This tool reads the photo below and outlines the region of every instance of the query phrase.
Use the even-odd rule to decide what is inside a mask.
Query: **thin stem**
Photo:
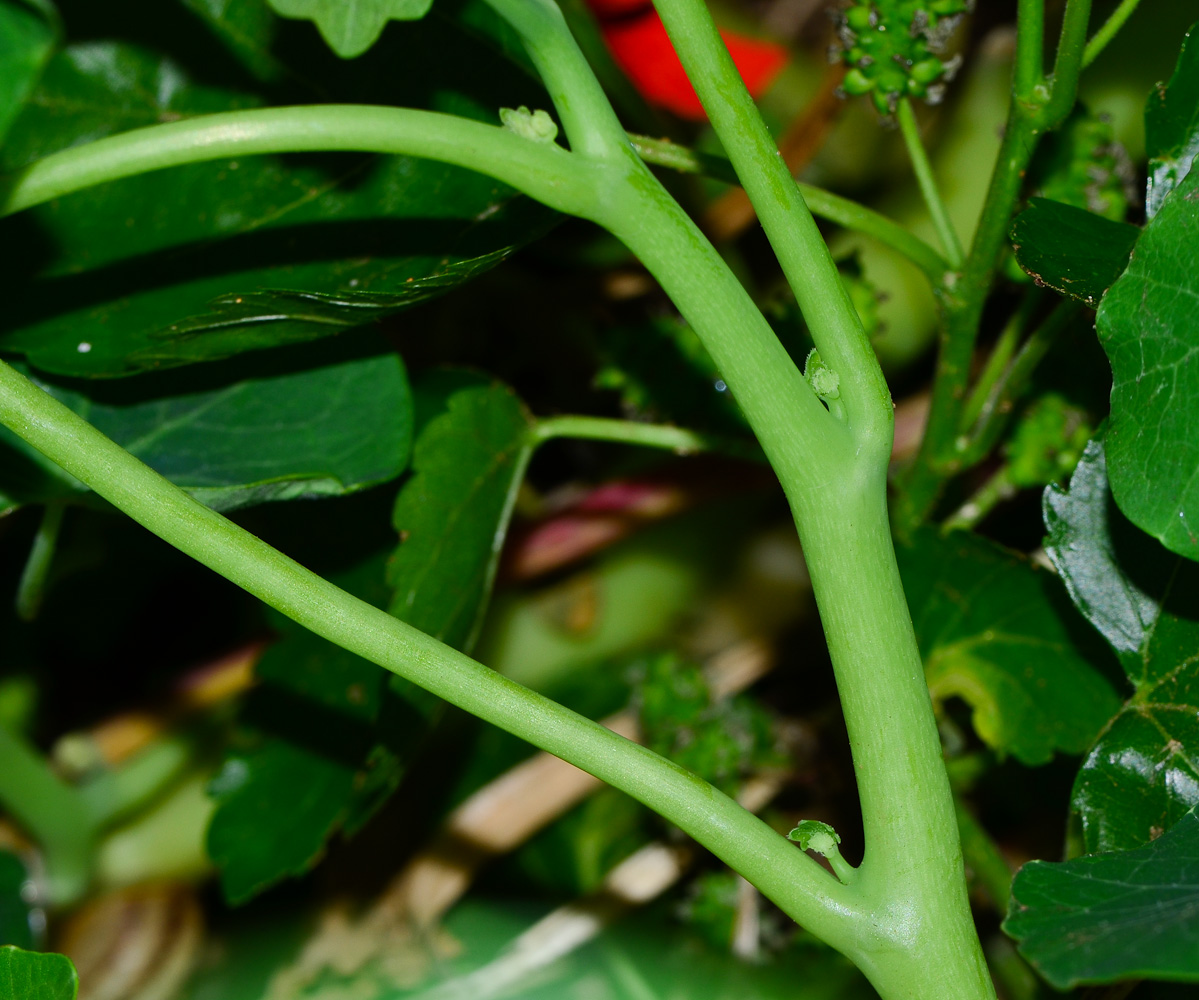
[[[604,158],[627,146],[625,134],[591,68],[570,31],[561,10],[553,0],[484,0],[520,34],[527,50],[551,97],[573,150],[590,157]]]
[[[872,348],[838,272],[830,252],[702,0],[655,0],[655,4],[686,71],[750,198],[825,363],[839,374],[850,428],[860,448],[889,450],[893,415],[889,391]]]
[[[905,97],[898,104],[898,122],[922,196],[928,209],[950,266],[955,270],[959,270],[964,262],[963,251],[934,177],[931,164],[923,145],[911,100]]]
[[[0,725],[0,803],[43,849],[47,873],[47,890],[51,903],[67,903],[81,896],[91,878],[93,826],[83,801],[75,790],[56,777],[44,759],[20,737]]]
[[[1006,373],[1012,357],[1026,328],[1044,298],[1044,290],[1033,287],[1028,290],[1016,311],[1005,326],[991,351],[983,370],[976,381],[961,415],[959,430],[963,433],[968,433],[978,419],[995,386]]]
[[[1044,83],[1044,38],[1045,0],[1019,0],[1017,28],[1017,46],[1013,85],[1013,92],[1018,100],[1025,102],[1033,101]]]
[[[1000,915],[1007,916],[1013,872],[986,830],[979,822],[969,807],[960,797],[955,796],[955,807],[962,843],[964,858],[968,867],[973,870],[976,879],[986,892]]]
[[[752,443],[731,437],[702,434],[688,429],[667,425],[648,424],[625,420],[572,415],[540,419],[533,428],[534,439],[539,443],[558,437],[598,440],[664,449],[683,454],[710,451],[721,452],[743,458],[763,460],[762,451]]]
[[[960,411],[965,402],[968,377],[985,304],[1006,237],[1010,218],[1022,187],[1024,173],[1035,149],[1037,129],[1017,103],[1009,120],[973,243],[961,274],[943,296],[944,324],[934,379],[928,423],[917,458],[902,481],[903,491],[897,502],[895,515],[898,530],[905,534],[923,521],[937,502],[944,480],[964,467],[959,446]]]
[[[98,184],[173,166],[239,156],[270,153],[348,151],[421,156],[458,165],[495,177],[552,207],[573,214],[584,214],[595,198],[593,176],[583,162],[559,146],[523,138],[504,129],[440,113],[362,105],[321,105],[260,109],[223,113],[133,130],[50,155],[9,178],[0,193],[0,217]]]
[[[1022,346],[1000,379],[996,381],[982,407],[975,425],[960,449],[965,464],[973,464],[987,455],[998,439],[1016,402],[1026,389],[1033,373],[1058,338],[1082,312],[1082,305],[1072,300],[1062,300]]]
[[[1082,58],[1082,69],[1087,68],[1094,62],[1135,11],[1139,4],[1140,0],[1123,0],[1106,21],[1087,43]]]
[[[1092,0],[1067,0],[1051,81],[1051,95],[1035,116],[1036,123],[1042,129],[1053,129],[1063,122],[1073,109],[1076,99],[1078,81],[1082,68]]]
[[[18,617],[27,622],[34,621],[42,605],[60,530],[66,508],[65,503],[53,501],[46,505],[41,522],[35,535],[18,587],[15,605]]]
[[[894,221],[856,202],[811,185],[797,182],[800,193],[812,214],[848,229],[869,235],[906,257],[921,269],[935,287],[940,285],[950,268],[944,258],[931,246]],[[630,135],[634,150],[646,162],[687,173],[699,174],[734,184],[740,183],[731,164],[722,157],[701,153],[666,140],[654,139],[638,135]]]
[[[1017,491],[1011,482],[1009,466],[1005,464],[993,473],[956,512],[943,523],[942,530],[946,533],[956,530],[970,530],[983,521],[996,506],[1015,495]]]
[[[0,362],[0,422],[155,534],[317,634],[616,786],[664,816],[745,876],[809,928],[844,951],[852,945],[863,921],[845,890],[815,862],[794,851],[790,843],[728,797],[671,762],[499,674],[378,609],[337,588],[194,499],[136,459],[8,365]]]

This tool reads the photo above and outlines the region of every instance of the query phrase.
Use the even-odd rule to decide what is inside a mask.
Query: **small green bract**
[[[821,821],[813,820],[803,820],[788,834],[788,838],[798,844],[802,850],[812,850],[827,858],[839,853],[838,846],[842,840],[832,826]]]
[[[558,126],[547,112],[540,109],[533,111],[523,105],[516,109],[501,108],[499,115],[504,128],[524,138],[541,143],[553,143],[558,135]]]

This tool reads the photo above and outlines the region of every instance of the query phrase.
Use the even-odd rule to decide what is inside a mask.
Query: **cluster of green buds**
[[[833,50],[833,60],[841,59],[848,67],[841,89],[849,96],[869,94],[879,112],[885,115],[893,114],[901,97],[917,97],[936,104],[943,95],[945,83],[953,77],[958,59],[942,60],[940,56],[960,17],[972,7],[973,0],[855,0],[836,14],[840,47]]]

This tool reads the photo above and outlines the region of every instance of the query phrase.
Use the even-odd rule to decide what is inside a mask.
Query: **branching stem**
[[[959,270],[965,260],[961,245],[941,195],[928,157],[921,138],[913,107],[909,98],[902,98],[899,103],[897,111],[898,122],[922,196],[928,209],[951,268]]]

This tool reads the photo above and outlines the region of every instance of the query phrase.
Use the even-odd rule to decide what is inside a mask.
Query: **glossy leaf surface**
[[[1199,44],[1195,37],[1196,31],[1193,27],[1184,40],[1175,71],[1168,84],[1156,86],[1150,95],[1145,110],[1146,148],[1149,158],[1149,166],[1146,196],[1146,214],[1150,219],[1158,212],[1166,198],[1186,176],[1199,149]]]
[[[2,946],[0,950],[0,997],[24,1000],[74,1000],[79,990],[78,977],[70,961],[64,955],[26,951],[14,946]]]
[[[1082,821],[1084,841],[1089,851],[1129,849],[1156,838],[1199,802],[1199,665],[1194,657],[1199,646],[1199,566],[1168,551],[1134,527],[1117,509],[1108,490],[1102,440],[1089,443],[1067,491],[1051,486],[1044,496],[1045,521],[1049,531],[1046,548],[1078,608],[1112,645],[1136,691],[1132,698],[1114,715],[1087,756],[1075,782],[1073,804]]]
[[[917,534],[912,546],[899,549],[900,566],[931,692],[937,701],[958,696],[971,705],[976,733],[991,747],[1031,765],[1046,763],[1055,751],[1081,753],[1120,704],[1108,681],[1092,667],[1075,643],[1061,615],[1065,602],[1053,577],[1012,553],[969,533],[957,532],[945,538],[930,530]]]
[[[1013,882],[1012,905],[1004,929],[1019,942],[1019,950],[1054,986],[1064,990],[1080,983],[1103,983],[1144,978],[1199,981],[1199,817],[1192,811],[1155,841],[1139,849],[1086,856],[1063,863],[1033,861],[1023,867]]]
[[[283,17],[313,20],[331,49],[343,58],[353,58],[365,52],[377,41],[388,21],[394,19],[409,20],[422,18],[430,8],[433,0],[269,0],[271,7]]]
[[[451,645],[467,651],[476,640],[515,499],[533,446],[531,416],[508,387],[478,376],[447,374],[425,388],[433,413],[419,434],[413,452],[413,474],[398,496],[392,520],[402,539],[389,567],[389,581],[394,589],[390,613]]]
[[[1102,300],[1097,316],[1098,335],[1112,366],[1111,425],[1106,441],[1108,472],[1117,504],[1131,520],[1174,552],[1199,560],[1199,367],[1192,362],[1199,338],[1199,317],[1194,306],[1199,294],[1199,274],[1194,265],[1194,251],[1199,230],[1199,172],[1192,172],[1166,201],[1141,235],[1127,269]]]
[[[268,501],[347,494],[397,477],[404,469],[412,442],[412,402],[403,365],[397,355],[386,354],[238,381],[218,387],[168,394],[174,380],[79,386],[33,378],[39,385],[140,459],[214,509],[225,510]],[[0,440],[13,458],[5,463],[4,489],[31,502],[69,495],[84,488],[6,429],[0,429]]]
[[[501,261],[509,246],[535,236],[553,215],[489,178],[426,160],[346,154],[333,156],[254,157],[181,167],[100,186],[2,222],[7,264],[21,293],[10,303],[0,347],[22,353],[43,370],[69,375],[112,376],[226,357],[245,351],[326,337],[431,298]],[[10,144],[0,157],[0,170],[13,170],[60,148],[125,130],[203,113],[253,106],[257,97],[192,84],[176,64],[114,42],[71,46],[51,62],[35,100],[14,126]]]
[[[1083,209],[1042,198],[1031,198],[1028,207],[1015,218],[1010,236],[1017,263],[1037,282],[1094,307],[1124,271],[1140,232],[1138,227],[1122,222],[1115,222]]]
[[[40,12],[35,5],[18,0],[3,0],[0,4],[0,146],[2,146],[10,127],[35,87],[43,67],[53,51],[56,31],[49,18],[49,11]]]

